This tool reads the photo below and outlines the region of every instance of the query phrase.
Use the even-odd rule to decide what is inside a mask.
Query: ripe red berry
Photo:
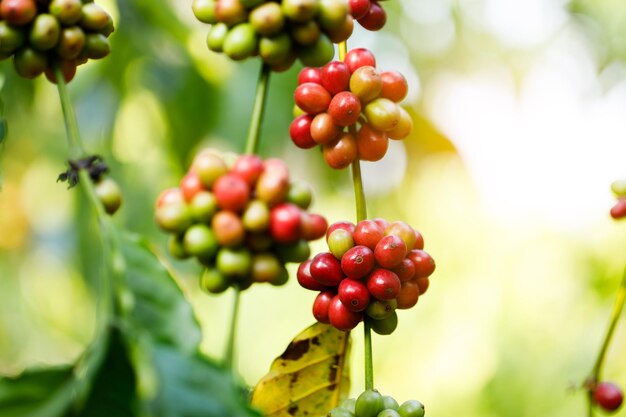
[[[415,238],[415,242],[413,248],[414,249],[423,249],[424,247],[424,239],[421,233],[416,230],[414,230]]]
[[[373,251],[378,243],[384,236],[384,231],[375,221],[371,220],[363,220],[356,225],[355,230],[353,235],[355,243],[359,245],[363,245],[369,248]]]
[[[314,301],[312,310],[314,316],[318,322],[323,323],[330,324],[329,313],[329,308],[335,296],[333,292],[328,291],[320,292]]]
[[[363,313],[350,311],[336,295],[331,301],[328,311],[328,316],[331,324],[340,331],[349,331],[355,328],[362,319]]]
[[[391,271],[381,268],[376,268],[367,278],[366,284],[369,291],[372,296],[379,300],[390,300],[396,298],[401,288],[401,282],[397,275]]]
[[[309,259],[300,264],[297,273],[297,279],[299,284],[304,288],[315,291],[324,291],[327,287],[321,284],[311,276],[310,270],[311,260]]]
[[[415,281],[416,282],[418,286],[420,291],[419,292],[420,295],[424,294],[428,289],[430,284],[429,278],[416,278]]]
[[[626,198],[620,198],[615,205],[611,208],[610,213],[611,217],[617,220],[626,217]]]
[[[335,123],[340,126],[349,126],[355,124],[361,113],[361,103],[358,97],[352,93],[347,91],[343,91],[335,95],[330,102],[328,108],[328,112]]]
[[[298,85],[306,83],[310,83],[321,84],[321,69],[316,67],[305,67],[299,72],[297,80]]]
[[[371,5],[371,0],[349,0],[350,11],[354,19],[360,19],[366,15]]]
[[[335,258],[330,252],[325,252],[316,255],[312,260],[310,267],[310,272],[313,278],[323,285],[328,286],[337,286],[345,277],[341,269],[340,261]]]
[[[408,84],[406,78],[400,73],[396,71],[386,71],[381,73],[382,88],[380,96],[391,100],[397,103],[404,99],[408,92]]]
[[[386,231],[390,224],[386,219],[378,217],[379,218],[375,218],[374,220],[382,229]]]
[[[302,218],[302,238],[308,241],[315,240],[320,238],[325,235],[328,225],[326,219],[322,216],[318,214],[310,213],[303,213]]]
[[[294,99],[297,105],[305,112],[311,114],[316,114],[327,110],[332,98],[329,92],[321,85],[308,82],[300,85],[296,89],[294,95]]]
[[[236,160],[231,169],[232,173],[239,176],[244,179],[249,186],[253,187],[264,170],[263,160],[259,157],[255,155],[242,155]]]
[[[374,252],[366,246],[359,245],[353,247],[344,253],[341,259],[341,266],[342,270],[348,277],[356,279],[364,277],[371,272],[375,265],[375,259]]]
[[[301,236],[301,222],[302,210],[294,204],[288,203],[281,203],[271,209],[270,213],[269,230],[270,234],[275,241],[282,244],[286,244],[295,242],[299,240]]]
[[[414,278],[415,274],[415,266],[413,262],[408,258],[404,258],[401,263],[392,269],[393,272],[397,274],[402,283],[410,280]]]
[[[385,24],[387,18],[385,10],[380,6],[378,2],[373,0],[372,1],[370,8],[366,14],[360,19],[357,21],[366,29],[372,31],[377,31],[381,29]]]
[[[244,179],[237,175],[229,173],[216,180],[213,186],[213,192],[217,200],[219,207],[226,210],[230,210],[235,212],[239,212],[243,210],[248,202],[250,195],[250,187]]]
[[[334,120],[329,113],[323,112],[325,113],[320,113],[315,116],[310,126],[310,136],[312,137],[313,141],[319,144],[327,144],[337,139],[342,129],[340,126],[336,125]]]
[[[606,411],[616,411],[621,405],[623,401],[623,392],[617,385],[611,382],[601,382],[595,388],[592,393],[594,402]]]
[[[428,277],[435,271],[436,265],[434,259],[426,252],[423,250],[415,249],[411,250],[407,256],[415,265],[416,271],[415,276],[419,278]]]
[[[384,268],[392,269],[402,263],[407,253],[407,247],[404,241],[400,237],[393,235],[387,235],[378,242],[375,248],[374,252],[377,263]]]
[[[296,118],[291,122],[289,130],[290,136],[294,144],[301,149],[309,149],[314,147],[318,144],[313,138],[311,134],[311,126],[314,119],[312,115],[305,114]]]
[[[189,172],[181,180],[179,186],[185,201],[190,202],[192,201],[194,196],[200,191],[204,190],[203,185],[198,176],[194,173]]]
[[[348,89],[350,78],[350,72],[346,64],[340,61],[332,61],[321,68],[321,83],[332,96]]]
[[[366,123],[362,125],[357,134],[357,146],[359,158],[366,161],[377,161],[383,158],[387,151],[389,143],[388,137],[386,133],[373,128],[368,124]]]
[[[404,222],[400,221],[393,221],[385,230],[385,235],[395,235],[400,237],[405,242],[408,249],[414,248],[416,241],[416,234],[414,229],[408,224]]]
[[[397,309],[408,309],[412,307],[417,304],[420,293],[419,285],[413,281],[406,281],[401,284],[401,288],[396,299],[397,301]]]
[[[5,0],[0,3],[0,12],[2,19],[7,21],[7,23],[13,26],[17,26],[26,24],[32,21],[35,17],[37,13],[37,7],[34,0]]]
[[[357,157],[357,149],[356,138],[351,133],[345,132],[340,135],[338,139],[326,145],[323,145],[323,156],[326,163],[333,169],[343,169],[349,166]]]
[[[348,278],[342,280],[338,288],[338,297],[342,302],[350,311],[357,312],[364,311],[368,306],[370,299],[370,294],[368,289],[364,283],[360,281]]]
[[[372,52],[364,48],[354,48],[347,53],[344,60],[350,71],[352,74],[357,69],[363,66],[367,66],[376,67],[376,61],[375,57]]]
[[[326,239],[327,241],[329,237],[332,232],[337,229],[343,229],[353,234],[355,230],[355,226],[353,223],[345,221],[339,221],[341,222],[332,223],[334,224],[330,225],[326,233]]]

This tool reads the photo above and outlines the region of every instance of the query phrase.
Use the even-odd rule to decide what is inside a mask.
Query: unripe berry
[[[416,400],[409,400],[400,405],[398,411],[401,417],[424,417],[425,413],[424,407],[422,403]]]
[[[332,232],[328,237],[327,242],[329,250],[335,258],[341,260],[345,253],[351,249],[354,245],[352,234],[348,231],[343,229],[337,229]]]
[[[220,272],[227,276],[240,279],[249,276],[250,273],[252,260],[250,252],[246,248],[234,249],[224,247],[218,250],[215,264]]]
[[[225,276],[215,268],[209,268],[205,269],[201,277],[200,283],[200,287],[204,290],[212,294],[217,294],[222,293],[230,287],[231,281]]]
[[[323,65],[332,59],[335,53],[333,44],[329,38],[325,35],[321,34],[315,43],[309,46],[306,46],[299,50],[299,58],[303,65],[308,66],[319,66]]]
[[[211,227],[217,241],[221,246],[234,247],[241,245],[244,241],[245,235],[245,229],[240,217],[236,214],[230,211],[223,210],[214,215],[211,222]]]
[[[218,21],[226,24],[229,26],[233,26],[239,23],[245,22],[247,19],[247,13],[245,8],[243,4],[238,0],[220,0],[216,2],[215,11],[215,15]]]
[[[391,129],[386,132],[389,138],[398,140],[406,138],[411,132],[413,128],[413,121],[409,113],[405,109],[398,105],[398,109],[400,117],[398,123],[395,127]]]
[[[299,45],[306,46],[310,46],[315,44],[319,40],[321,33],[319,26],[314,20],[309,21],[298,24],[293,24],[290,28],[290,32],[291,36],[295,43]]]
[[[359,396],[356,401],[355,408],[355,415],[361,417],[376,417],[378,413],[382,411],[384,406],[382,395],[378,391],[369,389],[362,392]]]
[[[361,101],[365,103],[379,97],[383,88],[383,80],[381,74],[379,74],[373,66],[361,66],[352,73],[349,83],[350,91],[356,95]]]
[[[381,335],[388,335],[392,333],[396,330],[398,323],[398,319],[397,314],[395,311],[387,317],[383,319],[379,320],[370,320],[370,324],[373,331]]]
[[[372,101],[365,106],[364,111],[368,121],[373,127],[383,131],[390,130],[397,126],[400,121],[400,115],[399,106],[391,100],[383,98],[379,98]]]
[[[304,22],[313,18],[318,10],[318,0],[283,0],[281,4],[283,14],[290,20],[296,22]]]
[[[183,246],[186,252],[194,256],[205,259],[211,259],[216,253],[218,249],[218,243],[212,230],[207,225],[201,224],[196,224],[189,227],[185,233],[183,239]]]
[[[77,23],[82,18],[82,4],[80,0],[52,0],[49,5],[49,11],[53,16],[57,18],[60,23],[67,26]]]
[[[94,189],[95,193],[103,205],[106,213],[110,215],[114,214],[119,208],[122,202],[122,195],[118,185],[115,181],[109,178],[104,178],[95,184]]]
[[[343,229],[353,234],[355,230],[355,226],[353,223],[345,221],[339,221],[341,222],[332,223],[334,224],[330,225],[326,233],[326,240],[328,240],[329,236],[337,229]]]
[[[192,10],[195,16],[199,21],[209,24],[213,24],[217,23],[217,18],[215,12],[217,0],[193,0],[192,5]]]
[[[284,25],[284,18],[279,3],[267,2],[253,9],[249,16],[249,20],[256,32],[263,36],[271,36],[280,32]]]
[[[223,45],[223,52],[230,58],[237,61],[245,59],[253,55],[257,48],[257,36],[255,31],[251,24],[247,23],[239,23],[227,32]]]

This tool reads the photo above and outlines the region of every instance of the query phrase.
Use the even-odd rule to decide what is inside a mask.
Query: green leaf
[[[316,323],[296,336],[282,355],[274,360],[268,374],[260,380],[253,392],[252,404],[262,410],[269,417],[322,416],[326,414],[348,395],[350,383],[349,376],[349,363],[350,339],[349,332],[342,332],[329,325]]]
[[[24,372],[17,377],[0,379],[0,417],[49,417],[62,415],[71,403],[75,380],[73,373],[73,367],[68,366],[49,368],[31,369]]]

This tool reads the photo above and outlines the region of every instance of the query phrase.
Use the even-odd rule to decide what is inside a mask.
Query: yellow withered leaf
[[[316,323],[302,332],[293,339],[283,354],[274,360],[268,373],[257,384],[252,395],[252,405],[261,410],[267,417],[323,417],[342,400],[348,396],[350,387],[349,366],[350,337],[349,332],[342,332],[329,325]]]

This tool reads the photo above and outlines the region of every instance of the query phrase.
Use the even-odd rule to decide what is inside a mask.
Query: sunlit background
[[[399,328],[392,336],[374,336],[376,387],[400,400],[418,399],[425,403],[430,417],[585,416],[584,394],[574,389],[590,371],[606,328],[609,312],[626,260],[626,222],[612,222],[607,212],[614,201],[609,188],[613,180],[626,177],[626,3],[622,0],[577,1],[551,0],[406,0],[384,2],[390,18],[384,32],[372,33],[356,30],[348,45],[373,49],[380,68],[402,70],[411,84],[405,104],[415,117],[416,129],[408,140],[393,143],[384,161],[363,166],[370,217],[405,220],[421,231],[438,267],[429,290],[414,309],[401,312]],[[124,192],[125,204],[115,221],[145,235],[162,249],[166,238],[152,222],[153,201],[162,189],[176,185],[194,152],[203,146],[242,151],[259,63],[253,59],[238,65],[208,51],[204,45],[205,27],[194,19],[187,1],[171,0],[156,7],[151,0],[101,1],[117,22],[111,57],[82,67],[70,87],[88,149],[105,156]],[[94,320],[94,296],[85,264],[93,262],[99,236],[84,232],[90,213],[79,204],[78,194],[55,181],[67,158],[62,119],[55,89],[42,79],[30,83],[13,75],[10,62],[0,62],[10,136],[0,148],[0,373],[15,374],[28,365],[71,362],[91,340]],[[255,287],[244,293],[238,345],[238,367],[246,382],[253,386],[296,333],[313,322],[310,307],[316,294],[300,289],[294,279],[284,288]],[[317,191],[313,210],[324,213],[330,222],[355,219],[349,171],[329,172],[318,152],[297,150],[287,137],[297,68],[272,77],[261,147],[262,156],[280,156],[289,163],[293,177],[308,180]],[[198,268],[192,263],[171,261],[204,327],[203,350],[218,359],[223,351],[232,294],[209,296],[198,290]],[[608,353],[605,376],[626,388],[626,325],[622,324]],[[361,325],[354,332],[352,393],[357,395],[363,387]]]

